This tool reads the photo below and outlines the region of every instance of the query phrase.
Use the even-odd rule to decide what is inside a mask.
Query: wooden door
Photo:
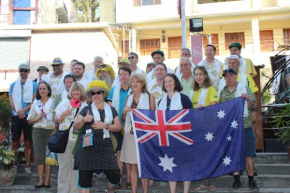
[[[219,55],[219,45],[218,34],[211,34],[212,45],[216,47],[216,55]],[[209,43],[207,36],[203,36],[203,42],[204,54],[205,52],[206,45],[210,44]]]
[[[125,49],[123,58],[127,58],[129,51],[129,40],[124,40],[126,41],[122,41],[125,42],[125,48],[124,46],[123,48],[124,44],[122,44],[122,54],[124,49]]]
[[[260,33],[260,46],[261,52],[270,52],[274,51],[274,45],[273,34],[273,30],[261,30]]]
[[[168,50],[169,56],[168,54],[169,59],[172,58],[180,58],[181,56],[182,40],[182,38],[180,37],[168,37]]]
[[[237,32],[233,33],[225,33],[225,49],[229,49],[229,45],[234,42],[238,42],[243,46],[241,47],[245,48],[245,43],[244,32]]]

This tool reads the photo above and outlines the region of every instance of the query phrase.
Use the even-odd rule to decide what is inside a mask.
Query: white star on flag
[[[217,112],[218,115],[216,116],[220,118],[218,119],[220,119],[224,118],[226,114],[225,113],[224,111],[220,110],[221,111]]]
[[[231,141],[232,137],[230,136],[228,136],[227,139],[229,141]]]
[[[208,141],[212,141],[213,137],[214,139],[213,133],[209,133],[209,131],[206,135],[206,138],[204,138]]]
[[[232,123],[231,121],[231,127],[235,129],[237,128],[238,124],[236,120],[235,119]]]
[[[162,161],[157,165],[164,167],[163,168],[164,173],[167,169],[168,170],[173,173],[172,170],[172,168],[178,166],[173,163],[174,157],[170,158],[168,158],[168,157],[165,153],[165,157],[164,158],[160,157],[158,158]]]
[[[231,158],[226,156],[223,160],[223,164],[227,165],[226,166],[231,164],[229,163],[233,160],[229,159]]]

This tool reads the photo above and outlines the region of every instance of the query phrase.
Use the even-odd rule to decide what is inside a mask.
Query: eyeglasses
[[[99,65],[98,68],[106,68],[108,66],[105,64],[101,64],[103,65]]]
[[[129,59],[134,59],[136,57],[132,56],[130,57],[129,55],[128,59],[131,60]]]
[[[54,67],[52,68],[62,66],[58,64],[54,64],[50,66]]]
[[[20,69],[19,72],[26,72],[26,73],[30,71],[27,69]]]
[[[95,91],[97,92],[92,91],[91,94],[93,97],[95,94],[100,95],[104,93],[104,91]]]

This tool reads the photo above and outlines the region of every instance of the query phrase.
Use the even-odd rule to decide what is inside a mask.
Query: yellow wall
[[[100,12],[100,22],[102,22],[115,23],[115,19],[114,16],[115,18],[114,9],[114,0],[100,0],[100,8],[99,6]]]

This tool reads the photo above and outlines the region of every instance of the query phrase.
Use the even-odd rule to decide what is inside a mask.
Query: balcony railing
[[[270,52],[274,51],[274,41],[272,40],[264,40],[260,41],[260,46],[261,52]]]

